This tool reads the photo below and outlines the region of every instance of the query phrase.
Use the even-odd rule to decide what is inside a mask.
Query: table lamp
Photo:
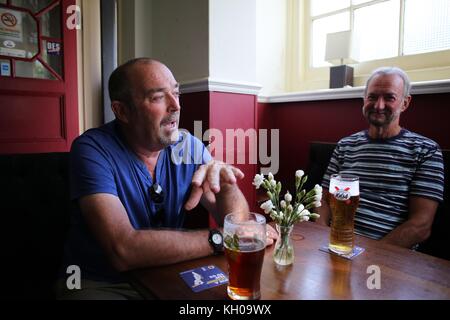
[[[326,60],[335,66],[330,67],[330,88],[342,88],[346,86],[353,86],[353,67],[345,65],[349,63],[356,63],[357,61],[352,58],[351,30],[333,33],[327,33],[325,59]]]

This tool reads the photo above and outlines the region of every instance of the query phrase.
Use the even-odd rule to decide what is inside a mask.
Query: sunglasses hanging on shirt
[[[157,183],[154,183],[149,189],[150,197],[152,201],[155,204],[156,212],[151,219],[153,227],[161,227],[163,223],[165,214],[163,203],[164,199],[164,195],[162,187]]]
[[[164,194],[162,188],[158,183],[154,183],[150,188],[150,194],[151,198],[154,203],[160,204],[163,202],[164,198]]]

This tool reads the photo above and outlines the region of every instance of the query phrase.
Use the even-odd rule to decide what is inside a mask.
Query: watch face
[[[221,244],[222,242],[222,237],[221,235],[216,233],[217,234],[213,234],[212,237],[212,241],[216,244]]]

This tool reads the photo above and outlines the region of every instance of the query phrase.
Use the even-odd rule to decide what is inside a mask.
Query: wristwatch
[[[223,245],[223,236],[221,232],[217,229],[212,229],[209,231],[209,235],[208,240],[214,251],[214,253],[215,255],[222,254],[224,250]]]

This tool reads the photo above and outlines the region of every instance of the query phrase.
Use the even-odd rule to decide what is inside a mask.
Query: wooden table
[[[272,261],[273,246],[266,249],[261,279],[261,298],[265,300],[346,299],[450,299],[450,261],[444,260],[417,252],[386,244],[356,235],[356,244],[366,250],[351,261],[319,250],[319,246],[328,244],[329,228],[309,222],[296,224],[292,235],[295,252],[295,261],[293,265],[285,267],[278,266]],[[156,299],[218,300],[228,299],[225,284],[195,294],[184,282],[179,274],[184,271],[207,265],[215,265],[227,273],[227,264],[224,256],[212,256],[163,267],[155,267],[131,271],[128,275],[133,286],[146,297]],[[373,273],[368,266],[379,266],[381,273],[381,289],[368,289],[367,280]]]

